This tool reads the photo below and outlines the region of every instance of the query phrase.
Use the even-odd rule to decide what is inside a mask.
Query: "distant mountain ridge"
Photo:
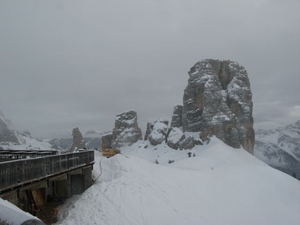
[[[12,129],[12,123],[9,119],[5,118],[4,114],[0,111],[0,150],[43,150],[70,150],[73,143],[73,139],[70,135],[70,138],[59,138],[44,140],[39,140],[31,137],[30,132],[26,131],[22,132]],[[85,144],[88,149],[100,149],[102,146],[102,136],[109,132],[100,132],[92,130],[87,131],[83,137]]]
[[[265,130],[260,130],[262,129],[256,131],[256,137],[254,151],[255,156],[269,165],[273,167],[291,175],[295,174],[300,178],[300,119],[296,123],[275,129]]]
[[[92,130],[89,130],[91,131],[87,131],[83,136],[83,139],[85,143],[86,148],[89,149],[100,149],[102,146],[102,136],[111,132],[100,132]],[[71,147],[73,143],[73,138],[71,137],[69,138],[61,138],[51,139],[49,142],[53,145],[55,145],[60,148],[65,150],[69,150]]]
[[[0,110],[0,148],[6,150],[10,149],[13,150],[51,150],[56,149],[56,147],[45,141],[43,141],[32,138],[30,132],[27,131],[23,132],[17,131],[12,129],[11,126],[12,125],[11,121],[5,118],[3,113]]]

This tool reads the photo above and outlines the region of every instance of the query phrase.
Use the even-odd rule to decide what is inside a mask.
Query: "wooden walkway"
[[[64,154],[56,155],[44,156],[36,158],[22,159],[18,159],[14,158],[9,161],[0,162],[0,195],[6,192],[14,190],[26,185],[41,181],[41,180],[51,178],[51,177],[66,173],[70,171],[90,165],[94,165],[94,151],[87,150],[81,152]],[[54,154],[52,153],[47,153],[44,152],[39,154]],[[25,154],[21,153],[20,156],[24,156]]]

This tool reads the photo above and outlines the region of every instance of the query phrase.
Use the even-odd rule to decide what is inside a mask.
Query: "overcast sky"
[[[187,72],[197,61],[208,58],[233,60],[244,66],[248,73],[253,95],[255,128],[271,128],[296,122],[300,117],[300,73],[300,0],[251,0],[247,1],[231,0],[92,0],[87,1],[77,0],[26,1],[0,0],[0,110],[19,130],[29,130],[34,137],[70,136],[73,128],[78,126],[83,134],[88,130],[107,131],[113,129],[115,114],[134,108],[138,114],[139,125],[144,129],[147,122],[159,118],[170,119],[174,105],[182,104],[183,92],[189,77]]]

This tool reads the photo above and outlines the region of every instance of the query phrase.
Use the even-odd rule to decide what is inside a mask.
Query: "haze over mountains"
[[[149,140],[153,146],[165,142],[174,149],[191,149],[195,146],[209,141],[210,137],[215,136],[227,144],[235,148],[242,147],[260,159],[273,167],[292,175],[293,173],[300,175],[300,167],[299,163],[300,157],[300,122],[273,130],[257,130],[255,143],[254,139],[252,109],[253,105],[249,79],[246,70],[238,63],[227,60],[223,61],[210,59],[206,59],[198,62],[191,68],[188,74],[188,83],[183,96],[183,105],[175,106],[170,125],[168,121],[157,120],[148,123],[146,131],[142,131],[138,126],[138,112],[130,111],[116,115],[115,128],[107,132],[88,131],[82,137],[87,149],[100,149],[102,145],[102,136],[111,133],[113,142],[108,144],[118,148],[124,145],[131,145],[139,139],[143,139],[141,132],[145,133],[145,140]],[[48,139],[43,141],[32,138],[29,132],[20,132],[12,129],[12,123],[0,112],[0,149],[26,149],[47,150],[54,149],[66,151],[71,149],[73,142],[72,136],[65,138]]]
[[[300,119],[296,123],[270,130],[256,130],[255,133],[256,138],[254,148],[254,156],[271,166],[290,175],[296,174],[296,176],[300,178]],[[12,123],[1,113],[0,124],[0,149],[26,150],[69,150],[73,143],[73,138],[38,140],[31,137],[29,132],[21,132],[12,130],[9,128]],[[88,149],[100,149],[102,145],[102,136],[110,132],[87,131],[83,136]]]
[[[0,107],[6,118],[0,114],[0,152],[2,159],[10,156],[3,149],[58,150],[57,154],[74,153],[56,157],[65,158],[85,149],[116,148],[122,153],[110,158],[104,158],[100,151],[94,150],[95,158],[94,175],[102,175],[87,191],[68,200],[60,210],[58,224],[67,225],[97,224],[106,225],[206,225],[235,224],[300,225],[300,181],[291,176],[300,177],[299,162],[299,134],[300,106],[299,98],[300,68],[300,0],[280,1],[265,0],[243,1],[232,0],[200,1],[195,0],[179,1],[140,0],[120,1],[71,1],[61,0],[45,1],[27,0],[23,1],[0,1]],[[15,175],[24,175],[18,169]],[[47,191],[41,190],[47,200]],[[17,193],[14,200],[23,196]],[[2,182],[7,180],[0,176]],[[13,212],[10,218],[15,219]]]
[[[85,143],[86,148],[91,149],[100,149],[102,145],[102,136],[108,132],[99,132],[91,130],[92,131],[88,131],[83,135],[83,139]],[[64,150],[69,150],[71,147],[73,143],[73,137],[70,136],[69,138],[60,138],[50,139],[49,142],[53,145]]]
[[[249,79],[246,70],[236,62],[207,59],[196,63],[189,72],[188,84],[183,93],[183,105],[175,105],[171,122],[159,119],[148,122],[144,137],[138,123],[138,112],[130,109],[116,115],[115,124],[111,131],[103,133],[88,130],[83,136],[78,127],[74,128],[70,138],[39,140],[33,139],[29,132],[19,132],[12,129],[11,122],[0,113],[0,149],[18,149],[45,150],[56,149],[61,152],[74,151],[87,148],[99,149],[103,145],[121,150],[122,155],[117,155],[110,159],[103,158],[98,151],[95,151],[96,159],[94,176],[103,175],[94,185],[81,195],[73,197],[64,204],[60,210],[59,220],[58,224],[106,224],[134,225],[147,224],[217,224],[299,224],[300,216],[297,212],[300,205],[299,191],[300,185],[299,181],[270,167],[273,167],[291,175],[297,175],[300,171],[299,161],[300,157],[300,120],[293,124],[273,130],[259,130],[254,137],[252,109],[253,105]]]

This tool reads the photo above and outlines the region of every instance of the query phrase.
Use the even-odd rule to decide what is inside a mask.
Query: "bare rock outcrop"
[[[109,133],[102,136],[102,149],[104,149],[111,148],[113,143],[113,134],[111,133]]]
[[[200,132],[202,140],[208,140],[213,134],[225,143],[235,148],[242,147],[253,155],[254,140],[254,136],[252,110],[253,105],[252,100],[252,94],[250,88],[250,84],[246,70],[237,63],[228,60],[224,61],[210,59],[197,62],[189,71],[189,76],[188,85],[184,91],[182,115],[182,125],[183,131]]]
[[[137,113],[133,110],[129,110],[129,111],[116,115],[115,126],[113,130],[113,142],[112,147],[117,148],[121,147],[122,146],[131,146],[131,145],[139,140],[142,140],[142,134],[141,130],[138,126],[137,117]]]
[[[81,133],[79,130],[79,128],[74,128],[72,132],[73,139],[73,143],[71,149],[70,147],[70,152],[72,152],[76,151],[80,149],[86,149],[85,142]]]

